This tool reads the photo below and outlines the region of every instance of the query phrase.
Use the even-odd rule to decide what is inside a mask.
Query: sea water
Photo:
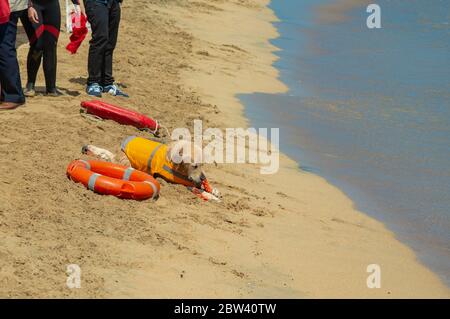
[[[281,59],[274,65],[281,71],[281,80],[290,87],[287,94],[261,94],[241,95],[240,99],[246,105],[246,115],[254,127],[280,127],[280,149],[297,160],[300,168],[320,175],[343,190],[356,204],[359,209],[383,222],[404,242],[414,249],[419,258],[449,284],[450,280],[450,31],[449,23],[450,1],[428,0],[376,0],[381,10],[381,29],[367,28],[367,2],[347,0],[332,1],[318,0],[273,0],[271,6],[281,21],[275,24],[281,35],[272,42],[282,50],[278,54]],[[332,6],[337,3],[344,6]]]

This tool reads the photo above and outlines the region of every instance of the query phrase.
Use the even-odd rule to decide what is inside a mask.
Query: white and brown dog
[[[181,140],[165,144],[155,141],[139,137],[130,136],[122,143],[121,147],[122,155],[118,157],[110,151],[91,145],[85,145],[82,149],[82,153],[100,158],[106,161],[116,162],[150,174],[155,177],[161,177],[167,181],[173,183],[185,185],[192,190],[202,190],[202,193],[193,192],[205,199],[211,199],[218,200],[220,194],[217,189],[212,189],[208,183],[203,168],[203,150],[198,146],[189,141]],[[214,198],[208,195],[213,195]]]

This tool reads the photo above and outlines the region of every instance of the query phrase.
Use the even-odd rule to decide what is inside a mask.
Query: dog
[[[160,177],[171,183],[180,184],[198,189],[202,189],[220,199],[220,194],[218,190],[210,188],[204,171],[203,150],[198,146],[189,141],[183,140],[175,141],[165,144],[157,141],[134,136],[130,136],[123,141],[121,148],[122,153],[119,157],[107,150],[91,145],[86,145],[82,147],[82,153],[112,162],[116,162],[150,174],[155,177]]]

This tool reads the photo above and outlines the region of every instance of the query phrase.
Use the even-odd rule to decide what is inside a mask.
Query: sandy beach
[[[209,181],[223,193],[222,203],[203,202],[182,186],[161,182],[161,195],[158,201],[134,202],[95,194],[68,180],[65,174],[68,163],[81,156],[81,146],[89,143],[115,151],[127,135],[151,136],[146,133],[108,121],[98,122],[89,121],[79,115],[79,103],[90,98],[84,93],[88,42],[84,42],[78,54],[72,56],[63,49],[68,42],[68,34],[60,33],[58,83],[65,96],[50,99],[42,95],[27,100],[27,106],[0,116],[0,297],[127,298],[397,298],[450,298],[450,291],[434,273],[418,262],[414,253],[379,222],[356,210],[351,200],[321,177],[299,170],[296,163],[281,153],[279,173],[272,175],[261,175],[257,164],[221,164],[205,168]],[[108,97],[104,100],[140,111],[159,120],[170,129],[181,127],[192,128],[194,119],[202,119],[205,126],[222,128],[249,126],[236,94],[256,92],[279,93],[288,89],[278,79],[278,71],[272,66],[277,48],[268,42],[279,35],[273,24],[277,16],[267,7],[269,0],[225,0],[167,1],[124,0],[118,47],[115,52],[115,77],[132,97],[127,99]],[[67,289],[66,270],[68,264],[78,264],[82,271],[82,289]],[[381,289],[369,289],[366,284],[367,268],[371,263],[381,266]],[[18,50],[23,76],[28,45],[24,44]],[[37,82],[42,92],[43,76],[41,71]]]

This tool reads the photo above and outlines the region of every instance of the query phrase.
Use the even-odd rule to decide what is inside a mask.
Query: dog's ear
[[[169,146],[167,157],[168,155],[168,160],[175,164],[182,164],[184,161],[185,147],[185,143],[181,142],[182,141],[178,141]]]

